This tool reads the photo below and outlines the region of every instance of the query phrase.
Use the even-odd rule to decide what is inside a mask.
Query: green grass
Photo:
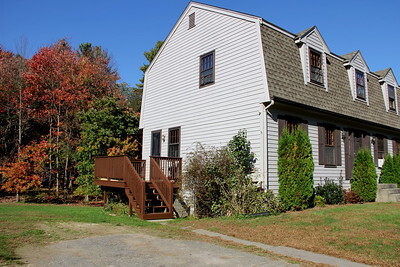
[[[184,226],[189,225],[194,228],[201,228],[247,240],[278,246],[287,246],[349,259],[354,261],[381,266],[400,266],[400,203],[372,203],[366,204],[335,206],[327,206],[323,208],[310,209],[299,212],[289,212],[276,216],[251,218],[242,216],[226,218],[218,218],[182,221],[177,224]]]
[[[48,233],[42,229],[44,225],[55,227],[57,223],[79,222],[83,223],[110,224],[117,226],[140,227],[155,229],[161,227],[160,225],[141,220],[135,217],[121,216],[111,216],[98,207],[80,206],[26,204],[8,203],[6,204],[0,204],[0,265],[3,263],[7,264],[18,263],[18,258],[15,251],[19,247],[32,244],[42,244],[63,239],[66,234],[70,236],[79,235],[79,231],[74,231],[70,229],[58,229],[67,233],[63,236],[59,235],[56,230]]]

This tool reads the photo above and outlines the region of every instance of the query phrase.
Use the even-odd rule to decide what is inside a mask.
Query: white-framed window
[[[355,74],[356,92],[356,97],[357,99],[366,100],[366,84],[365,73],[358,70],[355,70]]]
[[[396,100],[395,87],[391,85],[387,85],[388,102],[389,110],[396,111],[397,111],[396,104]]]

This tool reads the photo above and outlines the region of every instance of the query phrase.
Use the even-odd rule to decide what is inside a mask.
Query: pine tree
[[[358,194],[364,201],[369,202],[375,201],[377,190],[377,175],[376,170],[372,156],[370,150],[359,150],[356,156],[354,164],[351,182],[351,190]]]
[[[279,141],[278,152],[278,166],[279,188],[279,195],[282,205],[285,210],[301,210],[309,207],[313,196],[313,177],[314,167],[311,144],[308,136],[302,129],[298,128],[290,134],[285,128]]]

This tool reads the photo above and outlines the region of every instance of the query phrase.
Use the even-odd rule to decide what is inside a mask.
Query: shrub
[[[345,203],[353,204],[362,203],[363,201],[361,197],[356,193],[354,191],[348,190],[350,191],[344,191],[344,197]]]
[[[325,178],[324,183],[323,185],[319,184],[315,189],[315,192],[316,196],[320,196],[324,198],[326,204],[339,204],[344,202],[344,195],[342,183],[342,177],[340,177],[338,185],[332,180]]]
[[[321,195],[316,195],[314,199],[314,206],[319,207],[324,207],[326,203],[325,204],[325,200],[324,197],[320,196]]]
[[[381,170],[380,181],[382,183],[387,183],[396,184],[400,187],[400,156],[398,155],[394,155],[393,157],[389,154],[387,155],[386,155],[384,163]]]
[[[351,182],[351,190],[358,194],[364,201],[369,202],[375,201],[377,190],[377,175],[376,170],[372,156],[370,150],[359,150],[356,156],[354,164]]]
[[[279,188],[279,195],[282,205],[285,210],[299,210],[307,208],[312,205],[313,189],[313,177],[314,165],[312,155],[312,147],[308,136],[302,129],[298,128],[291,133],[289,133],[285,128],[279,141],[278,152],[278,166]]]
[[[265,191],[257,187],[253,182],[250,173],[254,168],[254,156],[250,149],[250,143],[248,142],[244,131],[240,131],[225,147],[205,149],[200,144],[195,151],[188,156],[185,175],[183,182],[185,188],[193,192],[195,198],[196,212],[197,216],[202,217],[209,217],[255,213],[268,211],[273,213],[279,210],[279,202],[271,191]]]

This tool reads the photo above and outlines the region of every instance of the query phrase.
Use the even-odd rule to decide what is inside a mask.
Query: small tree
[[[389,154],[387,155],[386,155],[384,163],[381,170],[380,181],[382,183],[391,183],[400,185],[400,156],[398,155],[394,155],[393,157]]]
[[[285,128],[284,130],[280,139],[279,138],[278,153],[278,166],[279,188],[279,195],[282,205],[285,210],[301,210],[309,207],[312,201],[313,193],[313,179],[314,165],[312,155],[312,148],[308,135],[299,127],[292,132],[288,132]]]
[[[351,183],[351,190],[358,194],[364,201],[369,202],[375,201],[377,190],[377,175],[376,170],[372,156],[370,150],[366,149],[367,150],[359,150],[356,156],[353,169]]]

